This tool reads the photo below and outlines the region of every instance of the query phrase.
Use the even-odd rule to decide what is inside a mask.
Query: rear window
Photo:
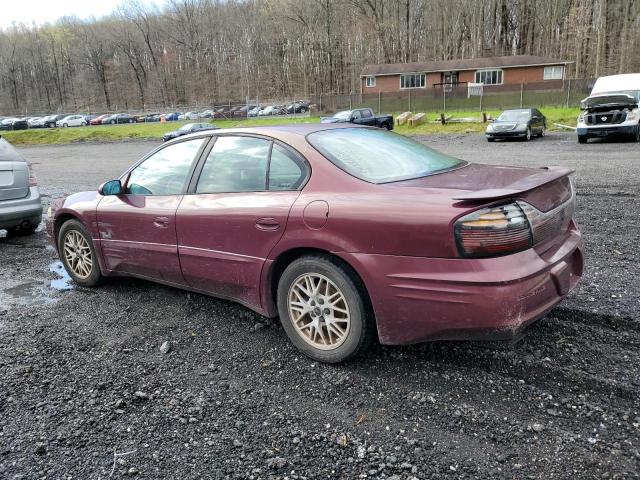
[[[440,153],[404,136],[383,130],[370,128],[342,128],[316,132],[307,136],[309,143],[334,164],[346,172],[362,180],[372,183],[385,183],[427,176],[464,165],[466,162]]]

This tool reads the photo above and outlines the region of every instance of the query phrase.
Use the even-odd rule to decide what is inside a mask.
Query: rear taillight
[[[37,180],[37,179],[33,170],[33,168],[31,164],[28,164],[29,178],[29,186],[33,187],[38,185]]]
[[[480,209],[457,220],[454,227],[455,237],[459,252],[463,257],[487,257],[504,255],[524,250],[532,246],[533,239],[529,222],[526,215],[516,202],[503,205]]]

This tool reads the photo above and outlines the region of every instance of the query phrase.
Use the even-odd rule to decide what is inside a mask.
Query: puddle
[[[52,263],[48,267],[49,271],[58,275],[59,278],[50,281],[51,288],[58,290],[69,290],[75,288],[70,277],[63,266],[61,261],[57,261]]]
[[[54,291],[67,291],[74,288],[72,281],[60,261],[56,261],[48,265],[48,271],[54,273],[58,278],[50,280],[28,281],[0,290],[0,305],[13,306],[25,306],[46,305],[56,302],[58,298]]]

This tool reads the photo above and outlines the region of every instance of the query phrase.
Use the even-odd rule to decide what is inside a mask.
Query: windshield
[[[526,122],[530,117],[530,110],[509,110],[503,112],[497,119],[498,121],[517,122]]]
[[[346,172],[362,180],[373,183],[383,183],[404,180],[426,176],[466,164],[461,160],[440,153],[404,136],[382,130],[365,128],[345,128],[320,131],[307,135],[308,142],[334,164]]]
[[[342,112],[337,112],[334,116],[334,118],[345,119],[349,119],[351,115],[352,111],[340,111]]]

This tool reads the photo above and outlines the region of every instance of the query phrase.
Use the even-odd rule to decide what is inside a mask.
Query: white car
[[[86,126],[87,124],[85,117],[82,115],[70,115],[62,119],[57,121],[56,124],[57,127],[67,127]]]
[[[178,120],[198,120],[198,112],[192,111],[190,111],[183,114],[179,115]]]
[[[277,107],[273,106],[268,106],[262,110],[258,113],[258,116],[265,116],[276,115],[279,113],[279,109]]]
[[[262,109],[262,107],[255,107],[247,112],[249,117],[257,117]]]
[[[28,119],[28,124],[29,128],[37,128],[44,127],[45,125],[45,121],[44,117],[33,117]]]
[[[580,106],[582,111],[578,117],[577,126],[577,135],[579,143],[586,143],[590,138],[623,137],[631,138],[640,143],[640,73],[632,73],[600,77],[596,81],[589,97],[582,100]]]

